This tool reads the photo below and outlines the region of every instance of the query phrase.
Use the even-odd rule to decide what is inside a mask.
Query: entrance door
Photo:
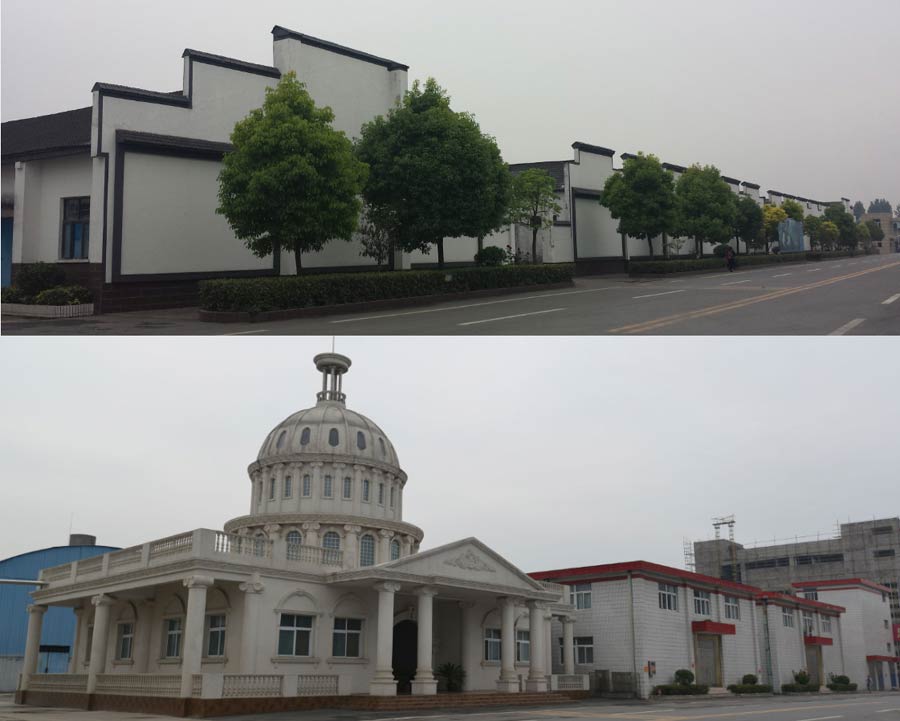
[[[821,684],[822,680],[822,650],[820,646],[805,646],[807,672],[809,676],[811,684]]]
[[[716,687],[721,685],[721,649],[719,637],[710,635],[696,635],[696,680],[698,684]]]
[[[417,623],[405,619],[394,626],[393,641],[393,652],[392,663],[394,675],[398,682],[397,693],[411,693],[411,682],[414,678],[417,666]]]
[[[2,225],[2,256],[2,287],[8,287],[11,283],[12,250],[13,230],[13,218],[2,218]]]

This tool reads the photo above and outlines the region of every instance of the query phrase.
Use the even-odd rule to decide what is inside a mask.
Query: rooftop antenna
[[[736,549],[734,539],[734,533],[735,517],[733,514],[725,517],[712,518],[715,532],[715,541],[721,540],[721,526],[727,526],[729,530],[729,535],[731,562],[730,572],[731,580],[737,580],[736,575],[736,567],[737,563],[736,554]],[[719,544],[716,544],[717,554],[717,564],[719,568],[720,578],[725,578],[724,570],[721,563],[721,552]]]
[[[693,544],[691,540],[685,537],[683,540],[684,562],[685,569],[691,572],[695,572],[696,570],[695,556],[693,548]]]

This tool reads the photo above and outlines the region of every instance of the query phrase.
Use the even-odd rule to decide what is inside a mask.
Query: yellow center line
[[[900,266],[900,262],[895,262],[886,265],[875,267],[796,287],[778,290],[763,295],[722,304],[692,311],[684,312],[647,321],[611,329],[609,333],[635,334],[657,329],[679,322],[713,315],[759,303],[777,299],[790,295],[815,289],[883,270]]]

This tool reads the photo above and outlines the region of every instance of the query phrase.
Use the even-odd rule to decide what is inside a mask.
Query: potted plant
[[[447,692],[458,692],[462,691],[466,673],[462,666],[451,662],[447,662],[439,666],[435,671],[435,675],[444,682]]]

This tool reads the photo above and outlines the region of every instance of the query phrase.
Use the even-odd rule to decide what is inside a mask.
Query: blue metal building
[[[14,692],[24,657],[28,621],[27,606],[33,602],[29,594],[38,586],[16,585],[0,582],[0,692]],[[37,580],[41,569],[117,550],[117,547],[97,546],[95,537],[78,534],[70,537],[70,545],[46,548],[25,553],[0,561],[0,581],[17,579]],[[42,673],[63,673],[67,672],[75,631],[75,615],[71,609],[50,607],[45,615],[43,621],[38,670]]]

